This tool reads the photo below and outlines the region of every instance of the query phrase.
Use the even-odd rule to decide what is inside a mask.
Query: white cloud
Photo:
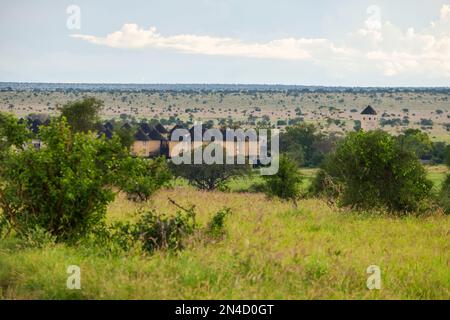
[[[443,5],[440,11],[440,16],[441,20],[447,20],[450,16],[450,5],[444,4],[446,5]]]
[[[135,49],[148,48],[177,51],[181,53],[268,59],[293,60],[303,60],[333,68],[333,72],[340,70],[344,71],[357,68],[375,68],[381,71],[384,75],[389,76],[416,74],[450,77],[450,5],[443,5],[440,11],[440,20],[430,22],[430,27],[424,30],[418,31],[413,28],[409,28],[405,31],[391,23],[386,21],[382,21],[380,8],[371,5],[367,10],[368,17],[363,26],[338,43],[327,39],[313,38],[291,38],[277,39],[267,42],[246,42],[239,39],[190,34],[182,34],[167,36],[157,33],[155,26],[146,30],[135,24],[124,24],[122,28],[103,37],[88,35],[76,34],[72,36],[94,44],[117,48]]]
[[[156,28],[152,27],[147,30],[142,29],[135,24],[125,24],[120,30],[112,33],[103,38],[89,35],[83,35],[77,34],[72,36],[74,37],[86,40],[92,43],[117,48],[129,48],[134,49],[147,47],[161,49],[170,49],[186,53],[197,54],[213,55],[234,56],[256,58],[265,58],[295,60],[311,59],[311,52],[316,50],[327,49],[331,51],[336,50],[330,41],[323,39],[297,39],[291,38],[275,40],[264,43],[246,43],[237,39],[185,34],[170,36],[164,36],[156,32]]]

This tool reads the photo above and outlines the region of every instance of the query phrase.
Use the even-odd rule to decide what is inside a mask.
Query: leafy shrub
[[[413,152],[402,147],[394,137],[384,131],[372,131],[366,132],[350,133],[347,137],[338,147],[335,153],[331,155],[323,165],[324,173],[321,173],[322,178],[317,178],[315,184],[317,192],[331,187],[327,185],[323,185],[324,177],[329,177],[335,189],[330,192],[338,196],[340,204],[363,209],[370,209],[376,207],[385,207],[390,210],[397,211],[414,211],[420,208],[421,202],[429,198],[432,184],[426,177],[426,171]]]
[[[231,209],[229,208],[224,208],[215,213],[210,221],[207,225],[206,230],[206,234],[214,238],[218,238],[224,235],[225,233],[225,220],[227,216],[231,214]]]
[[[17,119],[13,116],[9,114],[0,113],[0,152],[2,153],[7,151],[9,147],[14,145],[17,149],[22,149],[23,146],[29,135],[25,125],[18,123]]]
[[[35,226],[35,227],[30,229],[27,234],[23,234],[22,236],[26,247],[42,248],[53,244],[56,242],[56,237],[51,234],[46,230],[43,228],[39,226]]]
[[[154,211],[150,211],[143,214],[137,224],[133,226],[131,231],[135,238],[142,241],[143,247],[147,252],[152,252],[157,249],[176,250],[182,249],[185,246],[183,242],[186,236],[193,234],[197,227],[195,219],[196,214],[193,206],[191,207],[185,211],[181,210],[177,211],[174,216],[169,216],[162,214],[158,214]]]
[[[272,196],[276,196],[283,199],[292,200],[296,201],[300,195],[300,184],[303,179],[298,169],[297,164],[293,161],[286,155],[282,154],[279,159],[279,168],[277,173],[274,175],[263,176],[266,181],[267,193]]]
[[[152,160],[139,158],[130,158],[122,162],[121,167],[121,174],[117,176],[117,180],[116,184],[120,186],[121,190],[127,193],[129,199],[135,201],[147,201],[154,192],[163,186],[168,184],[172,177],[172,175],[169,169],[165,157],[161,157]]]
[[[10,150],[7,157],[2,161],[0,197],[0,205],[6,218],[16,232],[20,234],[25,234],[37,227],[43,228],[59,240],[64,240],[85,234],[104,217],[107,205],[114,197],[111,189],[105,187],[109,182],[114,169],[115,162],[122,149],[115,140],[96,139],[90,135],[78,133],[74,135],[70,130],[64,118],[61,122],[55,121],[47,128],[42,128],[40,134],[44,147],[38,150],[31,147],[19,151]]]

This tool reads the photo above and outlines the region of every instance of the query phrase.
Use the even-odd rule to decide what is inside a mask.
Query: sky
[[[0,82],[146,83],[216,83],[285,84],[339,86],[450,86],[450,0],[319,0],[309,1],[279,0],[275,1],[257,0],[134,0],[123,1],[89,0],[0,0]]]

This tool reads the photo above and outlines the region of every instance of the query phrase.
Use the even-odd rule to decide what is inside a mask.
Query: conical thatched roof
[[[148,136],[150,140],[164,141],[168,139],[164,138],[160,132],[154,128],[153,127],[147,135]]]
[[[135,133],[134,138],[138,141],[149,141],[150,139],[144,132],[141,128],[138,128],[137,132]]]
[[[361,113],[361,115],[377,115],[377,113],[369,104]]]
[[[143,121],[140,125],[140,129],[146,134],[148,134],[151,130],[151,128],[149,124],[144,122]]]
[[[131,125],[127,122],[124,124],[123,124],[121,128],[128,130],[131,129]]]
[[[156,130],[162,134],[164,134],[168,133],[167,129],[160,123],[159,122],[154,126]]]

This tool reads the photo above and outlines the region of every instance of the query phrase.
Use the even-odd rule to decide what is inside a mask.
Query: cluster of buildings
[[[133,142],[130,149],[132,155],[140,157],[154,157],[163,155],[169,158],[178,153],[180,148],[175,149],[180,143],[180,141],[171,141],[172,133],[177,129],[184,129],[188,131],[193,144],[198,137],[194,134],[194,127],[188,129],[179,125],[176,125],[168,131],[161,123],[150,124],[146,122],[142,122],[136,125],[130,125],[129,123],[121,124],[117,124],[109,121],[101,125],[97,136],[105,135],[107,139],[113,137],[113,133],[117,128],[114,127],[120,125],[120,129],[129,130],[133,137]],[[223,138],[218,140],[213,140],[215,144],[220,144],[227,149],[232,148],[233,154],[236,155],[242,154],[246,156],[255,155],[259,152],[258,143],[250,142],[247,136],[243,147],[236,141],[231,142],[226,142],[226,130],[220,129]],[[377,113],[374,108],[369,105],[360,113],[361,129],[368,131],[378,129],[378,118]],[[25,118],[18,119],[20,123],[26,123],[32,132],[37,134],[41,125],[48,125],[50,122],[50,116],[40,114],[38,115],[31,115]],[[41,141],[38,139],[33,139],[32,143],[37,148],[41,148]],[[202,127],[201,138],[207,128]]]

